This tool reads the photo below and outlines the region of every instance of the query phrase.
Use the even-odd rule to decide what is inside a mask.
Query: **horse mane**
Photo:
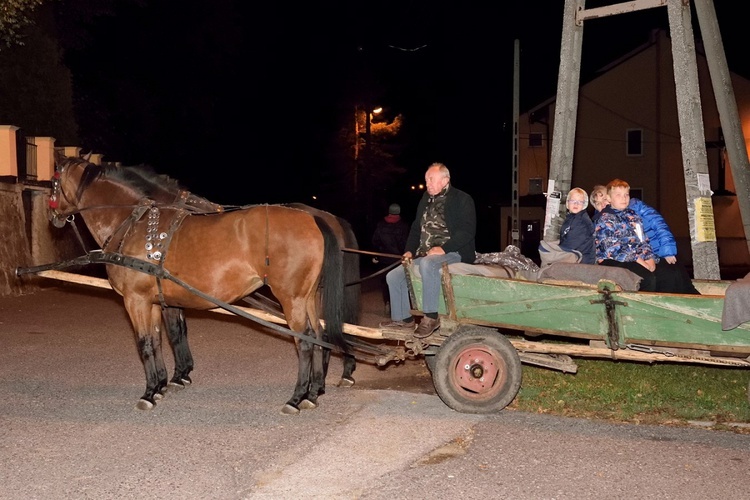
[[[76,194],[78,200],[86,188],[97,179],[104,178],[126,186],[135,191],[138,196],[154,200],[158,203],[164,203],[176,205],[195,214],[206,214],[219,213],[225,211],[224,206],[192,193],[186,189],[176,180],[166,175],[157,173],[151,166],[145,165],[127,166],[105,165],[101,166],[78,159],[71,159],[63,165],[68,165],[74,162],[86,163]]]

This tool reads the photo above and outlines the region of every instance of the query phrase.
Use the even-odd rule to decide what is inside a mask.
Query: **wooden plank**
[[[61,271],[51,270],[37,273],[37,275],[47,278],[67,282],[107,289],[113,289],[108,280]],[[344,323],[344,330],[345,333],[365,338],[380,340],[385,338],[380,330],[378,329]],[[274,315],[258,309],[239,306],[234,306],[240,310],[263,320],[277,324],[286,325],[284,320]],[[208,311],[230,315],[234,314],[221,308],[215,308]]]
[[[558,344],[509,339],[515,348],[521,352],[529,352],[549,354],[565,354],[571,356],[646,362],[666,362],[704,364],[723,366],[750,367],[750,361],[739,358],[723,358],[697,355],[691,356],[686,354],[671,356],[658,353],[648,353],[626,349],[621,349],[613,351],[606,347],[594,347],[586,345]]]

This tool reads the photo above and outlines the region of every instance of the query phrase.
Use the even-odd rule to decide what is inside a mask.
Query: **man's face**
[[[609,194],[611,206],[615,209],[619,210],[623,210],[628,207],[630,199],[629,193],[629,189],[620,187],[615,187],[611,189]]]
[[[434,196],[441,192],[441,191],[449,182],[449,178],[444,176],[440,171],[439,167],[432,167],[427,170],[425,177],[426,184],[428,195]]]

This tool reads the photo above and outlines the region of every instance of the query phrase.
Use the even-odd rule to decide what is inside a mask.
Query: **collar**
[[[440,192],[433,196],[431,195],[429,196],[431,201],[437,198],[446,196],[447,192],[449,191],[450,185],[451,184],[447,184]]]

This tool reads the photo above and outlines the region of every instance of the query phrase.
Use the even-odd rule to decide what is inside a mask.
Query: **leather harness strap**
[[[159,261],[159,266],[160,270],[164,270],[164,265],[169,247],[173,237],[185,219],[189,214],[187,210],[182,209],[178,209],[173,216],[167,231],[167,236],[162,243],[163,247]],[[156,277],[159,299],[162,309],[168,308],[163,294],[162,279],[160,275]]]

